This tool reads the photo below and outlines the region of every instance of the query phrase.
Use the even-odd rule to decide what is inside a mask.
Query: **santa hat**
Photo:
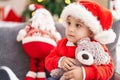
[[[82,20],[89,28],[94,34],[94,39],[104,44],[106,44],[114,42],[115,38],[116,38],[116,34],[114,33],[112,29],[110,29],[112,24],[112,15],[110,11],[104,8],[98,4],[94,2],[90,1],[84,1],[86,0],[82,1],[82,0],[77,3],[72,3],[65,7],[63,11],[62,12],[61,17],[64,23],[63,23],[65,27],[66,23],[65,22],[67,17],[70,15]]]
[[[56,30],[55,27],[54,19],[53,18],[50,12],[41,5],[39,4],[31,4],[30,3],[29,8],[31,11],[35,11],[33,15],[31,20],[32,22],[32,27],[39,28],[41,28],[43,30],[48,30],[52,31]]]
[[[33,11],[41,8],[45,8],[41,5],[39,4],[30,4],[29,6],[29,10]]]
[[[31,4],[30,3],[29,8],[31,11],[35,11],[33,15],[31,20],[32,22],[32,27],[39,28],[41,28],[43,30],[54,30],[52,31],[57,30],[55,28],[55,24],[52,16],[50,12],[41,5],[39,4]]]
[[[54,20],[51,14],[48,10],[44,8],[39,8],[41,9],[37,9],[34,13],[33,17],[32,18],[32,26],[36,28],[41,28],[39,29],[46,30],[55,31],[56,30]]]

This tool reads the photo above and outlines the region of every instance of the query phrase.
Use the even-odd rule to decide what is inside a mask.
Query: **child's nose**
[[[74,31],[75,30],[74,26],[71,25],[69,28],[69,31]]]

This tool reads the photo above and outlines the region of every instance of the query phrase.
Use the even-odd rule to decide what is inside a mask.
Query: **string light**
[[[67,4],[70,4],[72,2],[69,0],[65,0],[66,5]]]
[[[34,14],[34,12],[32,12],[32,17]]]
[[[58,20],[59,23],[62,23],[62,19],[60,17]]]
[[[42,2],[44,0],[37,0],[38,2]]]

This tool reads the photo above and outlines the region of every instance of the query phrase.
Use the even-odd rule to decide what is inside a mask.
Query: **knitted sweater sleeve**
[[[60,56],[56,55],[56,53],[57,49],[55,47],[55,49],[51,51],[50,55],[47,56],[45,60],[45,66],[48,71],[51,72],[51,70],[52,70],[58,67],[58,62],[60,58]]]
[[[86,74],[86,79],[84,80],[109,80],[111,77],[113,73],[114,69],[113,61],[111,56],[109,52],[107,51],[110,56],[110,63],[108,64],[98,66],[94,65],[90,66],[84,66],[84,67]]]
[[[51,70],[56,69],[54,68],[58,68],[58,62],[61,57],[62,57],[61,54],[59,54],[61,50],[58,50],[58,48],[61,44],[61,42],[59,40],[57,47],[54,48],[46,58],[45,61],[45,66],[48,71],[51,72]],[[59,43],[60,43],[60,44],[59,45]]]

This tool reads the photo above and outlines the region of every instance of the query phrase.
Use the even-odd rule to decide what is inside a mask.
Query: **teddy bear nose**
[[[83,59],[84,59],[88,60],[89,58],[88,54],[82,54]]]

